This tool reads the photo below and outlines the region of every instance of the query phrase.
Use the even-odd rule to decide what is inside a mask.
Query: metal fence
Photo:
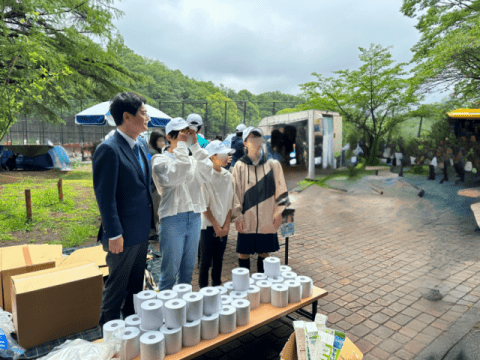
[[[33,116],[23,116],[11,127],[2,140],[2,143],[11,142],[11,144],[44,144],[49,140],[55,144],[87,144],[101,141],[110,131],[117,128],[112,126],[87,126],[75,124],[74,116],[81,111],[101,101],[92,100],[76,100],[71,103],[71,109],[67,115],[63,111],[59,114],[66,124],[49,124],[37,119]],[[189,104],[196,103],[205,108],[204,125],[205,136],[212,138],[218,135],[225,135],[227,127],[226,128],[228,112],[225,115],[225,126],[222,133],[213,133],[209,131],[208,116],[208,104],[205,100],[191,101],[174,101],[160,100],[156,103],[171,117],[181,116],[185,118],[185,104]],[[276,113],[275,105],[288,102],[276,101],[272,102],[272,115]],[[246,107],[243,107],[243,112],[245,117]],[[297,105],[299,102],[289,102]]]

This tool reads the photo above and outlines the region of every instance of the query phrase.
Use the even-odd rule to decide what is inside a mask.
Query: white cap
[[[192,125],[199,127],[197,126],[203,125],[203,123],[202,119],[200,115],[195,113],[189,114],[186,120],[189,126]]]
[[[247,128],[245,124],[241,123],[243,124],[238,125],[236,128],[236,132],[241,132],[245,131],[246,127]]]
[[[248,126],[243,132],[243,141],[246,141],[251,132],[257,132],[261,134],[263,137],[263,133],[261,129],[257,127]]]
[[[183,118],[179,117],[178,117],[170,120],[167,124],[165,130],[167,135],[172,131],[177,131],[182,130],[186,128],[188,128],[188,124]]]
[[[210,157],[211,156],[218,154],[231,154],[235,153],[236,149],[227,148],[224,143],[219,141],[220,140],[214,140],[207,145],[205,149],[208,153]]]

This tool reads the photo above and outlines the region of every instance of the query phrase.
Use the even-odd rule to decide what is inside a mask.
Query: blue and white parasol
[[[106,101],[95,105],[75,115],[75,123],[80,125],[101,126],[109,125],[112,126],[116,126],[116,125],[109,109],[110,105],[110,101]],[[164,127],[171,119],[171,117],[159,110],[151,106],[146,104],[147,114],[151,117],[148,123],[148,127]]]

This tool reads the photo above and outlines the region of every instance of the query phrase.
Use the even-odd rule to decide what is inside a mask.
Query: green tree
[[[140,78],[118,64],[116,53],[116,49],[122,42],[112,23],[112,19],[121,15],[121,12],[112,7],[114,0],[47,0],[25,1],[8,0],[0,2],[0,141],[20,114],[33,114],[38,118],[55,123],[63,122],[58,115],[58,109],[69,107],[69,98],[92,98],[100,100],[108,100],[117,92],[126,90],[129,85]],[[92,38],[100,39],[104,47],[91,39]]]
[[[406,120],[405,114],[411,104],[413,104],[418,100],[410,90],[409,81],[405,79],[406,73],[403,69],[406,64],[400,63],[395,65],[388,48],[372,44],[369,49],[359,48],[360,52],[359,57],[363,64],[358,70],[343,70],[335,71],[336,77],[326,78],[319,74],[312,73],[318,80],[300,85],[308,102],[297,107],[299,110],[314,109],[328,110],[341,113],[344,121],[349,122],[364,134],[365,144],[363,149],[368,159],[366,164],[370,164],[374,162],[379,140],[392,128]]]
[[[222,92],[218,92],[207,97],[208,105],[208,125],[209,127],[208,134],[220,134],[225,132],[225,110],[227,110],[226,123],[226,133],[232,132],[236,125],[240,123],[240,119],[238,115],[236,103],[222,93]]]
[[[416,75],[414,85],[426,92],[436,89],[450,90],[453,85],[457,94],[470,98],[476,97],[480,88],[480,0],[403,0],[402,13],[409,17],[419,19],[416,27],[421,35],[421,39],[412,49],[414,53],[412,62],[417,64],[414,70]]]

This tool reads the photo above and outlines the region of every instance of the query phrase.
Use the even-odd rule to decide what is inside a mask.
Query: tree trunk
[[[380,137],[371,135],[370,140],[370,146],[369,153],[367,158],[366,165],[372,166],[377,165],[378,165],[379,161],[376,155],[378,151],[378,147],[380,139]]]
[[[421,129],[422,125],[423,117],[420,117],[420,122],[419,126],[418,133],[417,137],[420,138],[421,136]]]

